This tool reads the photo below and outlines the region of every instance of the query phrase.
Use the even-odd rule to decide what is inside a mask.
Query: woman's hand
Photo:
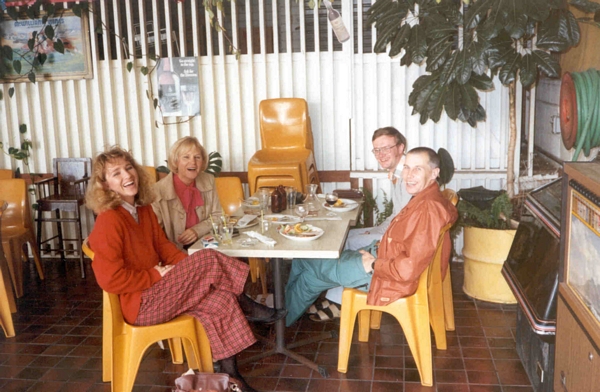
[[[376,259],[377,258],[370,253],[362,249],[358,251],[360,252],[362,256],[362,263],[366,273],[370,273],[374,271],[371,267],[372,264]]]
[[[161,277],[163,277],[175,266],[173,265],[169,265],[163,266],[157,265],[153,267],[160,273]]]
[[[178,242],[184,245],[190,244],[195,242],[198,240],[198,236],[195,231],[191,229],[186,229],[177,239]]]

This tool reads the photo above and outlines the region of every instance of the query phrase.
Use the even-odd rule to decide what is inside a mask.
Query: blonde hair
[[[154,201],[155,195],[153,190],[151,177],[145,169],[137,163],[130,152],[125,150],[118,146],[113,146],[108,150],[97,155],[92,164],[92,174],[86,192],[86,207],[98,214],[111,209],[115,209],[122,204],[122,200],[119,194],[109,189],[106,185],[106,167],[108,163],[113,163],[118,160],[124,160],[135,168],[139,179],[138,192],[135,198],[135,202],[140,205],[148,205]]]
[[[208,166],[208,155],[204,147],[200,143],[196,137],[187,136],[180,139],[174,143],[169,152],[168,163],[168,167],[172,172],[177,173],[177,166],[179,158],[186,152],[190,150],[195,147],[200,151],[202,158],[202,167],[199,168],[201,172],[205,171]]]

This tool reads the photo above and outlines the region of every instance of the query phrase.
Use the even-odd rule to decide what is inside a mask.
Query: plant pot
[[[462,252],[464,259],[464,279],[463,290],[468,296],[480,300],[497,303],[513,304],[517,302],[501,272],[503,264],[507,257],[517,230],[501,230],[464,227],[464,246]]]

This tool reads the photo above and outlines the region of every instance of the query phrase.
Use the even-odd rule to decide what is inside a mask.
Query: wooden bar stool
[[[4,331],[6,337],[15,337],[15,331],[11,313],[16,312],[16,305],[10,283],[7,281],[10,279],[7,267],[8,262],[4,254],[3,247],[1,246],[2,242],[2,233],[0,229],[0,325]],[[8,204],[4,200],[0,200],[0,227],[1,225],[2,215]]]
[[[38,207],[37,221],[37,227],[38,249],[41,253],[42,244],[58,239],[57,247],[48,250],[60,252],[62,261],[66,261],[65,252],[67,251],[66,242],[76,242],[76,251],[78,252],[82,278],[85,278],[83,255],[81,248],[83,240],[82,235],[80,207],[84,204],[85,193],[88,181],[90,177],[92,158],[53,158],[53,172],[54,176],[36,183],[40,197],[37,201]],[[56,223],[56,230],[57,234],[42,240],[42,227],[45,222]],[[75,238],[64,238],[62,223],[75,223]],[[44,216],[44,212],[55,212],[55,217],[49,216]],[[73,217],[64,217],[60,215],[64,212],[71,213]]]

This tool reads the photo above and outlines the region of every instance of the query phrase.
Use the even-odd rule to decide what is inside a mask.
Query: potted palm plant
[[[463,291],[471,297],[481,300],[499,303],[516,303],[516,300],[501,273],[502,266],[507,257],[515,235],[517,223],[511,219],[513,208],[511,201],[505,191],[494,191],[479,187],[462,189],[458,193],[461,199],[458,204],[459,219],[457,224],[464,229],[464,246],[462,252],[464,259],[464,276]]]

